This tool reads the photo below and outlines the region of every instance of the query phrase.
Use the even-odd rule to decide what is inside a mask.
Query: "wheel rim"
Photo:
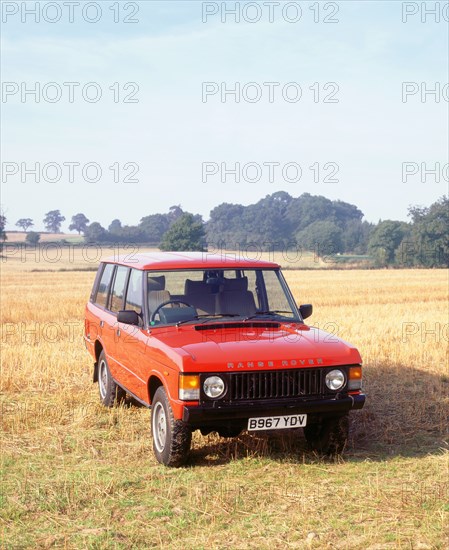
[[[108,375],[106,362],[103,359],[100,363],[99,368],[99,373],[98,377],[100,396],[104,399],[106,395],[106,391],[108,379]]]
[[[159,402],[155,404],[152,417],[153,421],[153,437],[156,448],[158,452],[162,452],[165,448],[167,436],[167,421],[165,411],[162,404]]]

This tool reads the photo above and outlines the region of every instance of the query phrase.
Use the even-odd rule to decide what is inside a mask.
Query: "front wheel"
[[[185,463],[189,453],[191,442],[192,432],[189,426],[180,420],[175,420],[165,389],[161,386],[156,391],[153,399],[152,406],[151,421],[154,453],[158,461],[167,466],[179,467]]]
[[[308,444],[312,450],[325,455],[339,455],[343,452],[347,442],[349,434],[349,414],[340,416],[320,418],[317,423],[313,423],[304,427],[304,434]]]

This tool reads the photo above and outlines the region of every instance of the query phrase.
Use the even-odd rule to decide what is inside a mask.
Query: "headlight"
[[[340,370],[335,369],[327,373],[325,378],[325,382],[328,388],[332,390],[338,390],[344,386],[345,382],[345,377],[344,373]]]
[[[220,377],[216,376],[211,376],[206,378],[203,384],[203,388],[206,395],[210,398],[218,398],[224,394],[225,388],[225,383]]]

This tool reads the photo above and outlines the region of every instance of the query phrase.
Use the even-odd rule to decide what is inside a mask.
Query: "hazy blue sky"
[[[27,2],[28,10],[38,6],[38,15],[25,12],[21,2],[2,2],[2,206],[12,230],[18,218],[33,217],[37,229],[43,229],[41,220],[47,210],[60,209],[69,224],[71,216],[79,212],[107,227],[114,217],[135,225],[144,215],[166,211],[174,203],[207,219],[211,208],[223,202],[251,203],[279,189],[296,196],[306,192],[355,203],[370,221],[390,218],[406,220],[409,204],[427,205],[448,192],[448,42],[447,3],[345,1],[341,2],[170,2],[158,2]],[[222,163],[229,169],[240,162],[240,181],[221,172]],[[230,93],[221,101],[220,92],[234,87],[240,82],[239,103]],[[429,169],[440,166],[439,183],[435,175],[422,173],[422,167]],[[28,172],[39,162],[40,182]],[[24,93],[38,83],[38,96]],[[424,13],[425,6],[442,10],[436,14]],[[236,6],[240,19],[224,11]],[[202,95],[205,81],[214,94]],[[96,168],[101,166],[101,178],[94,183]],[[205,178],[205,162],[211,174]],[[407,81],[407,97],[402,93]],[[123,22],[124,17],[138,22]]]

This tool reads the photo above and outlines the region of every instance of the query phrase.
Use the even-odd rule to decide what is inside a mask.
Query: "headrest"
[[[165,288],[165,276],[163,275],[161,276],[148,276],[148,291],[155,291],[164,290]]]
[[[204,281],[186,279],[185,284],[184,294],[186,295],[190,294],[203,293],[211,293],[211,285],[209,285]]]
[[[244,291],[248,289],[248,278],[246,277],[239,277],[241,278],[229,279],[224,278],[223,290],[226,291]]]

